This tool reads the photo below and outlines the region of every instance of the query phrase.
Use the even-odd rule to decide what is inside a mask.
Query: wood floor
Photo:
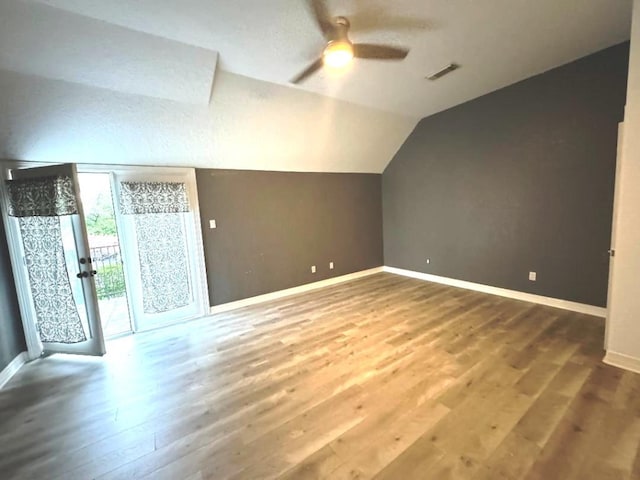
[[[258,479],[365,478],[388,479],[640,479],[640,376],[602,364],[603,320],[592,317],[382,273],[334,287],[111,342],[106,358],[90,360],[55,356],[25,366],[0,394],[0,477],[34,479]]]

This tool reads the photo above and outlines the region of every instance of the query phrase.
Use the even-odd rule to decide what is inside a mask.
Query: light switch
[[[216,229],[216,220],[214,219],[212,219],[209,221],[209,225],[210,229]]]

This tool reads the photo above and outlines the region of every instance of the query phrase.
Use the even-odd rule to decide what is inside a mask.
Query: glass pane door
[[[123,243],[124,262],[131,301],[131,306],[136,330],[145,330],[201,316],[207,312],[206,286],[203,282],[204,263],[198,227],[194,171],[181,172],[173,171],[168,173],[140,173],[116,174],[114,178],[120,236]]]
[[[106,339],[131,332],[131,326],[125,276],[113,202],[111,174],[103,172],[85,172],[81,170],[78,175],[93,268],[97,273],[95,277],[96,288],[103,331]]]
[[[9,170],[8,195],[8,224],[20,241],[16,251],[20,251],[22,270],[18,276],[22,281],[18,288],[27,294],[21,297],[28,298],[29,305],[23,306],[39,339],[41,350],[45,352],[103,355],[105,351],[103,335],[98,312],[94,278],[95,274],[89,252],[75,166],[70,164],[34,168],[16,169]]]

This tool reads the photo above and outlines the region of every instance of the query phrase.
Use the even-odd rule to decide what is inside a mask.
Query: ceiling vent
[[[438,79],[459,68],[460,67],[458,64],[452,63],[438,71],[431,74],[426,77],[429,80],[433,81]]]

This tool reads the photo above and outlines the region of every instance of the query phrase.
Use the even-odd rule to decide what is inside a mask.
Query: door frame
[[[612,222],[610,248],[609,255],[609,269],[607,299],[607,311],[605,319],[605,327],[604,346],[605,350],[609,350],[609,343],[610,319],[612,315],[613,306],[612,297],[614,278],[616,243],[616,232],[619,221],[618,218],[620,199],[620,174],[624,157],[624,147],[625,123],[621,121],[618,125],[618,137],[616,162],[612,216]]]
[[[11,227],[8,212],[8,191],[4,184],[8,177],[8,170],[17,168],[45,166],[48,164],[37,162],[26,162],[3,160],[0,164],[0,178],[2,182],[0,207],[8,246],[19,308],[29,360],[37,359],[43,354],[44,349],[37,330],[35,312],[31,292],[28,287],[29,281],[26,270],[19,260],[24,258],[23,246],[17,231]]]
[[[3,159],[0,163],[0,180],[3,184],[0,190],[0,210],[5,229],[21,318],[29,360],[33,360],[42,356],[44,350],[36,327],[35,314],[31,293],[28,287],[29,283],[24,266],[21,262],[23,258],[22,243],[16,232],[10,227],[7,213],[8,193],[3,181],[8,179],[8,170],[18,168],[40,167],[53,165],[62,162],[46,162],[22,161]],[[195,275],[198,281],[194,288],[194,293],[200,300],[202,304],[202,317],[209,313],[208,296],[208,285],[204,260],[204,249],[202,235],[195,168],[175,167],[164,167],[129,165],[84,164],[76,163],[78,173],[130,173],[147,171],[151,173],[184,173],[193,183],[193,190],[195,197],[193,204],[193,209],[195,228],[195,247],[197,271]],[[135,321],[132,315],[132,328],[136,328]],[[174,323],[181,323],[189,320],[179,320]],[[118,212],[116,212],[116,222],[118,222]],[[157,328],[161,328],[169,324],[163,324]]]

